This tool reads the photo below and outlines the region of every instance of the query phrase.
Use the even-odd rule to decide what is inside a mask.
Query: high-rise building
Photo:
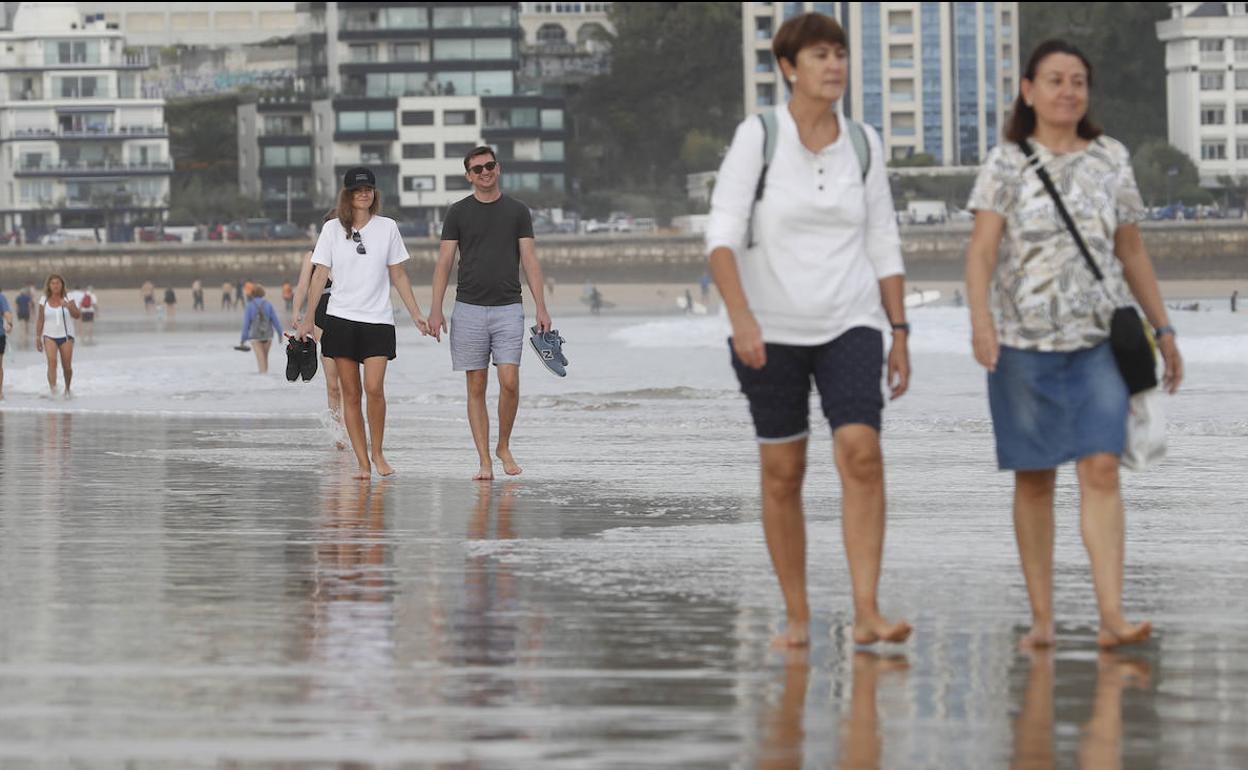
[[[317,221],[334,200],[345,169],[362,164],[374,169],[386,211],[411,221],[436,221],[447,206],[466,195],[470,188],[464,176],[463,155],[476,145],[490,144],[504,164],[503,188],[521,198],[547,193],[562,195],[566,186],[564,154],[566,132],[562,99],[521,93],[517,85],[521,32],[518,3],[298,3],[304,26],[296,37],[298,52],[298,85],[293,93],[268,95],[239,107],[240,186],[245,194],[261,198],[267,215],[282,219],[288,211],[295,222]]]
[[[1216,185],[1220,176],[1248,176],[1248,3],[1170,2],[1171,18],[1157,22],[1157,35],[1165,45],[1167,117],[1169,142],[1189,156],[1197,166],[1202,184]]]
[[[782,103],[788,96],[770,47],[776,30],[786,19],[811,10],[837,18],[847,32],[850,61],[850,83],[841,104],[845,115],[872,125],[879,131],[890,159],[900,159],[923,153],[931,155],[939,165],[975,165],[999,142],[1001,129],[1018,85],[1018,2],[743,2],[745,114],[756,113]]]
[[[0,156],[0,214],[5,232],[23,230],[28,240],[61,228],[91,228],[110,241],[132,241],[135,226],[160,224],[168,210],[172,168],[163,99],[145,97],[143,77],[149,65],[143,54],[128,50],[124,36],[97,18],[84,18],[73,2],[21,4],[12,20],[11,30],[0,32],[0,135],[7,148]]]
[[[610,36],[615,31],[609,17],[611,2],[521,2],[520,17],[523,36],[521,41],[522,63],[520,83],[523,89],[551,96],[569,96],[575,94],[586,80],[610,71]]]

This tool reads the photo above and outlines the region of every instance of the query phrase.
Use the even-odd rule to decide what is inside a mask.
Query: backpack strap
[[[763,163],[756,186],[750,214],[750,221],[747,231],[747,248],[756,245],[753,229],[754,210],[764,194],[769,167],[775,155],[778,131],[776,114],[774,110],[766,110],[757,116],[762,127],[763,133],[763,145],[762,149]]]
[[[865,130],[859,122],[846,118],[851,141],[861,169],[861,177],[864,184],[871,166],[871,158],[870,149]]]

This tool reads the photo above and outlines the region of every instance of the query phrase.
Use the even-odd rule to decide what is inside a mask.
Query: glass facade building
[[[923,152],[938,158],[942,158],[944,137],[942,115],[943,89],[942,68],[941,64],[943,51],[940,23],[940,2],[923,2],[921,6],[921,46],[923,130]]]

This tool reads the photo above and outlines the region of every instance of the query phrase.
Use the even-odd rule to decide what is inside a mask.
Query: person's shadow
[[[1095,683],[1090,717],[1082,726],[1077,752],[1078,767],[1084,770],[1121,769],[1123,736],[1122,701],[1123,689],[1129,686],[1145,689],[1151,686],[1151,665],[1144,659],[1102,651],[1097,659]],[[1016,770],[1046,770],[1058,766],[1055,742],[1055,666],[1054,653],[1051,649],[1032,651],[1026,687],[1020,712],[1015,724],[1013,751],[1010,767]]]

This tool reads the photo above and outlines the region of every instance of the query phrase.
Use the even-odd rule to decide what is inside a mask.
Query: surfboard
[[[707,307],[703,304],[694,300],[692,306],[691,313],[698,315],[706,315],[708,311]],[[688,305],[687,301],[685,296],[681,295],[676,297],[676,306],[682,310],[686,310]]]
[[[904,303],[907,308],[919,307],[933,302],[939,299],[941,295],[940,290],[928,290],[924,291],[912,291],[905,296]]]

